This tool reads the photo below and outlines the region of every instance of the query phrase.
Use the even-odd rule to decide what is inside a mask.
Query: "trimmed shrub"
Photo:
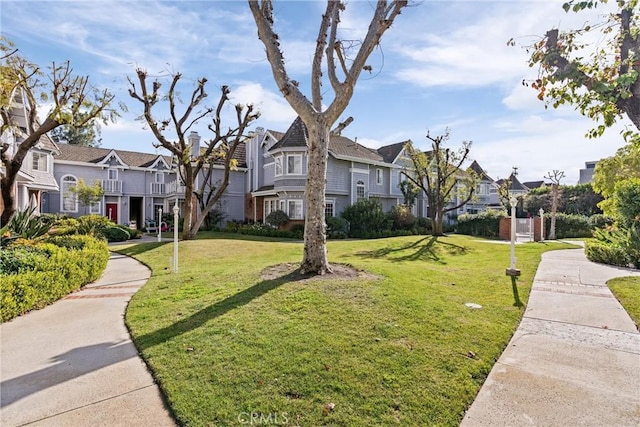
[[[106,238],[108,242],[119,242],[128,240],[131,236],[126,230],[121,227],[115,226],[109,226],[101,230],[101,234]]]
[[[288,223],[290,220],[289,216],[285,212],[281,210],[277,210],[271,212],[265,219],[266,223],[278,228]]]
[[[630,263],[628,254],[623,248],[597,240],[590,240],[585,243],[585,252],[586,256],[590,261],[612,265],[627,267]]]
[[[345,219],[349,222],[350,228],[349,237],[364,237],[376,235],[386,230],[391,230],[391,222],[385,214],[379,201],[375,199],[363,199],[345,208],[341,215]]]
[[[461,234],[494,238],[498,237],[499,233],[499,229],[500,219],[507,215],[502,211],[497,211],[489,210],[478,214],[463,214],[458,217],[457,232]]]
[[[588,217],[580,215],[572,215],[560,213],[556,213],[556,239],[587,237],[592,237],[592,228]],[[549,236],[551,221],[551,215],[545,213],[545,236]]]
[[[107,217],[95,214],[85,215],[78,218],[78,234],[90,235],[96,237],[102,236],[102,231],[109,226],[113,226],[114,224]]]
[[[349,227],[349,223],[345,219],[341,217],[329,216],[325,216],[325,220],[327,228],[327,237],[331,239],[343,239],[348,237]]]
[[[50,255],[47,251],[38,248],[34,246],[18,245],[13,245],[0,251],[0,275],[18,274],[35,269],[37,265],[43,263],[46,258]]]
[[[120,228],[128,233],[130,239],[138,239],[142,237],[143,233],[144,232],[140,229],[132,229],[124,225],[114,225],[119,228]]]
[[[2,321],[6,321],[33,309],[41,308],[53,302],[86,284],[97,280],[105,269],[109,256],[109,252],[105,242],[88,236],[62,236],[48,238],[46,243],[41,242],[30,245],[13,245],[10,250],[39,252],[44,255],[35,258],[35,263],[29,266],[29,270],[21,269],[15,274],[0,273],[0,317]]]
[[[412,230],[415,225],[416,221],[416,217],[412,213],[410,208],[404,205],[397,205],[387,212],[387,216],[391,224],[391,230]]]
[[[588,220],[590,226],[592,230],[595,229],[601,229],[612,226],[616,220],[612,217],[601,214],[595,214],[590,216]]]

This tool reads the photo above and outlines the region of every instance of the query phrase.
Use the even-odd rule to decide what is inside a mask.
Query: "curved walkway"
[[[113,252],[101,279],[49,306],[0,325],[0,426],[176,426],[165,406],[159,390],[132,342],[125,326],[123,317],[128,302],[133,294],[148,280],[150,273],[146,267],[133,259]]]
[[[593,263],[587,260],[582,249],[553,251],[544,253],[536,274],[524,317],[512,339],[492,370],[462,422],[462,426],[579,425],[640,426],[640,335],[633,322],[605,284],[610,278],[640,274],[636,271]]]

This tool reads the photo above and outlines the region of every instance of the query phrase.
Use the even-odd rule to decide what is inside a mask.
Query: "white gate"
[[[532,241],[534,240],[533,235],[533,218],[516,218],[516,236],[518,240]]]

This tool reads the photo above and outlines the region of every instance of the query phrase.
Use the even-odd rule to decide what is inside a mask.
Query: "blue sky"
[[[552,169],[564,170],[567,177],[562,183],[575,184],[584,162],[611,156],[623,143],[619,132],[628,121],[624,120],[598,140],[586,140],[583,134],[594,125],[569,106],[555,111],[536,99],[534,91],[521,86],[524,78],[536,78],[537,71],[528,67],[525,49],[506,46],[512,36],[520,46],[536,42],[549,28],[575,28],[587,21],[596,22],[605,9],[581,14],[564,13],[560,1],[423,1],[403,11],[369,59],[374,73],[363,72],[351,102],[343,117],[353,116],[355,120],[342,134],[372,148],[410,139],[419,147],[429,149],[425,134],[438,135],[448,126],[451,131],[450,147],[458,147],[461,140],[473,140],[471,154],[494,179],[506,177],[516,165],[521,181],[541,180]],[[190,1],[164,2],[151,0],[118,2],[104,0],[82,1],[2,1],[1,32],[16,43],[22,54],[41,66],[70,59],[76,73],[88,75],[97,87],[107,87],[130,109],[116,124],[102,128],[102,147],[155,153],[153,136],[136,118],[141,112],[140,105],[127,95],[127,77],[134,77],[137,66],[146,69],[151,76],[163,76],[169,71],[182,73],[186,82],[207,76],[211,105],[216,103],[220,85],[229,85],[234,102],[254,104],[263,114],[254,125],[284,131],[296,116],[277,90],[246,1]],[[309,94],[310,62],[324,1],[277,1],[275,5],[276,24],[290,76],[299,81],[304,94]],[[374,1],[350,0],[342,20],[343,39],[358,40],[366,30]],[[193,86],[185,86],[182,93],[187,93]]]

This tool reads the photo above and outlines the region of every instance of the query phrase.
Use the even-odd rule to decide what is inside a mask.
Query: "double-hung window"
[[[287,175],[302,175],[302,154],[288,154],[287,157]]]
[[[303,207],[303,201],[301,200],[289,200],[288,203],[288,215],[290,219],[303,219],[303,215],[302,211]]]

